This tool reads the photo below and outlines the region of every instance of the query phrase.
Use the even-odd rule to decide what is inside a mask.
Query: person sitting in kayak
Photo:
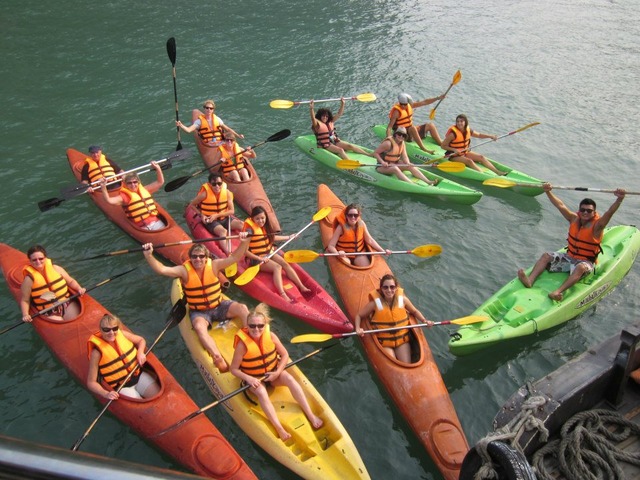
[[[208,182],[202,185],[197,195],[190,203],[190,207],[201,215],[202,222],[207,231],[213,235],[219,237],[229,236],[232,230],[241,230],[243,226],[243,222],[237,218],[233,217],[234,213],[233,193],[227,187],[226,183],[224,183],[219,173],[213,171],[208,178]],[[227,240],[220,240],[218,243],[220,247],[227,255],[230,254],[230,248]]]
[[[130,173],[124,176],[123,181],[124,185],[116,196],[110,196],[106,186],[107,181],[103,177],[100,182],[103,197],[108,204],[122,206],[126,214],[130,221],[140,228],[151,231],[155,231],[166,227],[165,223],[158,217],[158,211],[151,195],[160,189],[164,182],[164,178],[162,170],[156,161],[152,161],[151,164],[156,171],[157,179],[152,183],[144,186],[140,183],[140,179],[136,173]]]
[[[176,126],[180,128],[187,133],[191,133],[196,131],[205,146],[216,147],[222,143],[224,131],[229,131],[239,138],[244,138],[244,136],[237,133],[223,122],[215,113],[215,102],[210,99],[204,100],[203,108],[205,113],[200,115],[188,128],[179,120],[176,121]]]
[[[110,314],[105,314],[100,321],[100,331],[93,334],[87,342],[89,365],[86,383],[89,390],[98,396],[110,400],[118,400],[121,395],[135,399],[150,398],[158,394],[160,390],[160,386],[153,374],[140,368],[137,371],[119,392],[116,391],[132,370],[138,366],[142,367],[146,361],[145,349],[146,345],[144,338],[123,329],[119,318]]]
[[[163,264],[153,256],[153,244],[149,243],[143,245],[143,253],[146,260],[154,272],[167,277],[180,279],[189,309],[190,320],[203,348],[207,351],[212,358],[214,364],[220,372],[228,372],[228,364],[222,356],[217,345],[208,332],[214,322],[223,323],[232,318],[239,317],[246,326],[248,309],[244,304],[223,298],[222,293],[222,287],[218,278],[219,272],[242,259],[249,244],[248,238],[244,233],[240,233],[241,244],[229,257],[217,259],[211,257],[210,253],[204,244],[194,244],[189,250],[189,258],[182,265],[172,266],[167,266]]]
[[[302,388],[295,378],[285,370],[289,359],[289,354],[279,339],[270,329],[271,318],[267,304],[260,303],[250,312],[247,318],[247,326],[238,331],[234,338],[234,353],[230,369],[232,374],[250,386],[250,391],[256,395],[263,411],[273,426],[282,441],[286,441],[291,438],[291,434],[285,429],[279,420],[274,406],[270,399],[264,383],[268,383],[275,387],[286,386],[305,414],[314,430],[323,427],[323,422],[321,418],[314,414]]]
[[[575,284],[584,276],[593,271],[598,255],[601,251],[601,243],[605,228],[621,204],[626,194],[625,190],[621,188],[617,189],[614,194],[617,198],[607,211],[600,217],[596,211],[596,202],[589,198],[585,198],[580,202],[578,212],[573,212],[557,197],[552,192],[552,185],[546,183],[542,185],[548,198],[570,224],[567,240],[568,244],[566,253],[562,252],[545,252],[537,262],[528,276],[523,269],[518,269],[518,278],[526,288],[531,288],[540,274],[546,269],[551,273],[564,272],[569,272],[569,276],[561,286],[547,295],[553,300],[560,301],[564,298],[562,293]]]
[[[379,288],[369,293],[370,302],[365,305],[355,318],[355,330],[360,336],[364,336],[364,330],[361,325],[363,319],[367,319],[374,330],[409,326],[409,316],[413,315],[419,322],[432,326],[433,322],[426,319],[423,315],[404,294],[393,274],[386,274],[380,279]],[[388,354],[402,362],[411,363],[411,350],[409,329],[400,328],[393,331],[375,334],[377,339]]]
[[[370,234],[366,224],[361,218],[361,209],[359,205],[352,203],[347,206],[334,218],[333,225],[333,235],[326,248],[327,252],[340,254],[338,258],[350,265],[362,267],[370,266],[371,260],[369,255],[355,255],[349,256],[348,253],[364,252],[372,250],[386,253],[388,256],[392,251],[383,249],[378,243]]]
[[[407,138],[407,128],[400,126],[396,130],[392,136],[385,138],[374,152],[374,156],[378,163],[377,171],[387,175],[394,175],[400,180],[411,183],[411,180],[402,171],[410,171],[412,175],[429,185],[437,185],[438,182],[430,180],[416,167],[412,166],[409,161],[406,151],[405,139]]]
[[[256,154],[254,150],[249,147],[242,149],[235,140],[234,134],[230,131],[225,131],[223,135],[224,139],[223,143],[215,150],[212,160],[215,164],[221,164],[220,170],[225,178],[235,182],[247,181],[250,180],[250,174],[244,163],[256,158]]]
[[[272,272],[273,278],[273,283],[278,290],[281,297],[290,303],[292,300],[285,292],[283,284],[282,271],[284,270],[289,278],[296,286],[301,293],[306,294],[311,293],[311,290],[304,285],[295,271],[284,259],[283,257],[277,254],[266,260],[265,259],[273,250],[273,244],[277,241],[285,241],[293,238],[293,235],[285,236],[275,234],[271,226],[265,209],[260,206],[255,206],[251,212],[250,217],[245,220],[242,231],[250,235],[251,239],[246,255],[251,265],[260,265],[260,271]]]
[[[20,305],[23,322],[32,322],[32,318],[29,312],[32,305],[39,312],[70,297],[69,288],[82,295],[86,290],[60,266],[54,264],[47,256],[45,248],[40,245],[34,245],[28,249],[27,254],[30,263],[23,268],[24,279],[21,285],[21,296]],[[80,313],[79,305],[67,302],[61,304],[47,313],[47,319],[58,322],[75,319]]]
[[[434,123],[428,122],[420,125],[416,127],[413,123],[413,113],[414,109],[431,104],[437,101],[444,99],[445,95],[425,99],[421,101],[414,102],[411,96],[405,93],[398,94],[398,103],[394,104],[389,114],[389,122],[386,131],[387,138],[399,127],[405,127],[411,140],[417,143],[420,149],[430,154],[435,154],[432,150],[427,149],[424,145],[422,140],[430,134],[437,145],[441,145],[441,138]]]
[[[456,123],[450,127],[442,143],[442,148],[446,150],[449,160],[463,163],[468,167],[478,171],[482,171],[475,162],[480,163],[497,175],[502,176],[508,173],[497,169],[487,158],[470,150],[470,137],[483,138],[489,138],[496,141],[498,136],[489,134],[480,133],[470,129],[467,116],[463,114],[456,116]]]
[[[316,137],[317,143],[317,147],[328,150],[343,159],[348,159],[345,152],[349,151],[372,157],[372,154],[363,150],[357,146],[344,141],[338,138],[335,127],[335,122],[343,115],[345,104],[344,98],[341,98],[341,104],[336,116],[332,114],[331,110],[324,108],[319,109],[317,113],[315,113],[313,100],[310,101],[311,128]]]
[[[102,152],[102,147],[97,145],[91,145],[88,150],[90,157],[85,158],[85,162],[81,171],[81,183],[86,184],[92,184],[103,178],[115,177],[109,180],[117,180],[116,175],[124,172],[117,164],[105,156]],[[110,190],[118,189],[121,185],[120,181],[115,181],[106,187]],[[93,188],[88,190],[92,192]]]

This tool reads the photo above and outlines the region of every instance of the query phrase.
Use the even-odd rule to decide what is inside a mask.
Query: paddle
[[[315,223],[323,219],[331,212],[331,206],[326,206],[318,211],[314,214],[311,221],[291,238],[284,243],[274,251],[265,257],[264,258],[261,263],[252,266],[246,269],[240,276],[235,279],[234,283],[239,286],[245,285],[255,278],[259,271],[261,264],[266,262],[281,250],[289,243],[303,233],[308,228]]]
[[[520,187],[525,187],[542,188],[543,184],[539,183],[520,183],[501,177],[486,179],[483,183],[485,185],[493,186],[501,188],[508,188],[517,186]],[[578,187],[566,186],[552,185],[552,189],[568,190],[585,191],[607,193],[615,193],[616,190],[585,187]],[[632,192],[626,191],[626,195],[640,195],[640,192]]]
[[[155,340],[151,346],[147,349],[146,354],[149,354],[166,332],[166,331],[179,323],[186,316],[186,301],[183,297],[173,306],[169,314],[166,324],[164,328]],[[105,405],[98,415],[90,425],[81,438],[78,439],[71,448],[72,451],[77,451],[79,447],[109,407],[114,400],[110,399]],[[134,374],[140,367],[140,364],[136,364],[135,368],[131,371],[116,390],[117,394],[124,387]]]
[[[234,277],[237,273],[237,263],[234,263],[226,267],[224,272],[226,277],[230,278]],[[227,231],[231,234],[231,217],[230,214],[227,218]],[[231,239],[227,237],[226,245],[229,252],[231,251]]]
[[[69,186],[62,189],[61,194],[63,198],[50,198],[39,202],[38,207],[42,213],[58,206],[66,200],[74,198],[87,192],[90,187],[98,186],[100,182],[95,181],[89,184],[82,183]],[[156,163],[161,164],[161,168],[165,170],[172,167],[171,162],[184,160],[192,156],[192,150],[182,150],[173,153],[162,159],[156,161]],[[106,178],[108,179],[107,185],[111,185],[120,181],[121,177],[133,172],[144,173],[149,172],[151,168],[149,163],[117,174]]]
[[[527,129],[540,124],[540,122],[533,122],[518,129],[502,135],[498,136],[495,141],[503,138],[523,131]],[[443,160],[447,159],[458,154],[453,153],[449,153],[444,156],[436,158],[431,159],[424,162],[424,164],[429,164]],[[471,146],[467,149],[462,151],[461,153],[468,151],[489,143],[494,142],[494,140],[487,140],[489,141],[482,142],[476,145]]]
[[[176,69],[175,65],[176,61],[176,44],[175,39],[176,38],[172,37],[167,40],[166,47],[169,59],[172,65],[172,70],[173,84],[175,105],[176,121],[179,121],[179,114],[177,93],[176,74]],[[177,150],[182,150],[180,127],[176,126],[178,143],[176,149]]]
[[[287,262],[294,263],[306,263],[311,262],[320,257],[324,257],[339,256],[339,253],[320,253],[310,250],[293,250],[285,253],[284,257]],[[412,254],[422,258],[438,255],[443,251],[441,245],[431,244],[426,245],[418,246],[412,250],[404,251],[392,251],[391,254]],[[357,255],[385,255],[387,252],[372,251],[374,252],[359,252],[347,253],[348,256]]]
[[[77,292],[69,297],[55,303],[49,307],[39,311],[33,315],[32,314],[32,319],[51,311],[60,306],[80,296]],[[127,274],[131,272],[138,267],[134,267],[134,268],[115,275],[85,289],[85,293],[95,289],[117,278]],[[0,331],[0,335],[1,335],[27,322],[21,321]]]
[[[461,80],[462,76],[460,70],[457,70],[453,77],[452,81],[448,88],[443,95],[443,98],[438,101],[434,108],[431,109],[429,117],[431,121],[432,120],[434,119],[436,114],[436,110],[444,98],[448,93],[454,85],[455,85]]]
[[[178,428],[190,420],[212,408],[226,401],[250,388],[250,384],[246,384],[241,387],[192,413],[182,419],[176,423],[149,438],[156,438]],[[325,350],[337,345],[337,342],[315,350],[295,360],[288,363],[284,368],[287,369]],[[265,380],[268,376],[259,377],[261,381]]]
[[[223,162],[217,162],[217,163],[209,167],[200,170],[188,176],[180,177],[169,182],[164,188],[165,192],[171,192],[181,187],[191,179],[221,164]],[[288,137],[292,133],[287,128],[272,135],[265,140],[258,143],[248,148],[241,151],[234,155],[235,156],[239,155],[245,152],[250,148],[253,149],[266,143],[278,141]]]
[[[346,159],[341,159],[336,162],[336,166],[340,169],[346,169],[346,170],[364,167],[378,167],[378,164],[365,164],[361,163],[356,160]],[[461,172],[465,169],[464,163],[452,161],[436,165],[434,166],[439,170],[452,173]],[[399,163],[398,166],[411,166],[425,168],[425,164],[411,164]]]
[[[311,100],[298,101],[284,100],[272,100],[269,104],[271,108],[278,109],[288,109],[298,105],[311,103]],[[356,96],[350,97],[344,97],[345,100],[357,100],[361,102],[369,102],[377,100],[375,94],[371,93],[364,93]],[[312,100],[316,103],[339,101],[343,98],[329,98],[331,99],[326,99]]]
[[[305,334],[294,337],[289,341],[292,343],[297,343],[312,342],[316,343],[320,342],[324,342],[333,338],[343,338],[351,336],[359,335],[355,330],[354,332],[330,334]],[[434,322],[433,326],[454,324],[459,325],[465,325],[482,322],[489,320],[489,317],[485,316],[468,316],[457,319],[438,322]],[[363,331],[364,334],[379,333],[387,332],[420,327],[428,327],[428,323],[423,323],[421,324],[417,324],[380,329],[367,330]]]

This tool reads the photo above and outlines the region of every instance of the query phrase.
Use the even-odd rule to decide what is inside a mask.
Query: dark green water
[[[175,149],[173,84],[164,42],[176,36],[178,96],[182,120],[206,98],[215,98],[220,116],[253,145],[285,127],[294,132],[289,139],[261,147],[255,164],[285,231],[298,231],[316,210],[316,184],[326,182],[343,200],[363,203],[368,226],[381,245],[405,250],[424,243],[440,243],[445,251],[439,258],[427,259],[398,255],[389,261],[413,302],[435,321],[465,316],[543,251],[561,246],[567,230],[564,221],[545,198],[522,198],[508,192],[485,189],[482,201],[470,207],[430,202],[370,188],[313,162],[297,150],[291,140],[309,129],[308,109],[274,110],[267,105],[274,98],[298,100],[375,92],[377,103],[349,103],[339,128],[342,138],[367,146],[377,145],[369,126],[383,122],[397,94],[405,91],[420,99],[444,92],[457,68],[464,77],[438,109],[436,123],[443,133],[458,113],[467,113],[474,129],[500,135],[537,120],[542,125],[484,147],[483,154],[556,184],[637,190],[638,112],[638,3],[597,0],[567,1],[401,2],[378,1],[324,2],[105,2],[101,3],[4,1],[0,39],[2,103],[0,142],[3,172],[2,241],[22,250],[37,242],[47,245],[51,257],[87,286],[135,264],[143,266],[137,273],[95,291],[95,297],[150,341],[161,331],[168,308],[169,282],[153,275],[136,254],[80,263],[76,258],[136,245],[103,217],[87,198],[80,197],[42,214],[35,205],[73,182],[65,157],[65,148],[85,149],[96,142],[126,169],[161,158]],[[637,266],[595,310],[555,331],[459,360],[447,351],[448,326],[430,330],[427,337],[471,444],[485,435],[499,406],[523,381],[543,375],[635,320],[640,305]],[[347,427],[373,478],[438,479],[437,470],[373,376],[357,342],[350,341],[301,365]],[[98,412],[99,404],[61,368],[33,331],[24,326],[2,337],[0,381],[1,433],[68,448],[81,435]],[[83,450],[164,467],[179,468],[107,415],[82,446]],[[175,330],[159,343],[156,353],[201,406],[212,400]],[[209,415],[259,476],[266,479],[296,478],[253,445],[221,409]],[[159,192],[156,197],[177,219],[198,188],[196,181],[172,193]],[[6,289],[0,295],[0,314],[6,326],[20,319],[17,306]],[[638,198],[629,196],[612,223],[637,223]],[[284,339],[310,330],[292,318],[281,317],[275,327]],[[316,279],[336,294],[326,266],[319,260],[307,266]],[[198,157],[167,172],[167,181],[202,168]],[[310,228],[294,248],[320,248],[319,234]],[[574,207],[584,194],[561,191],[558,196]],[[592,194],[603,210],[614,200],[611,194]],[[308,351],[309,346],[290,346],[293,359]],[[428,118],[428,106],[417,113],[418,121]],[[183,134],[182,145],[193,148],[193,139]],[[253,305],[240,291],[229,294]]]

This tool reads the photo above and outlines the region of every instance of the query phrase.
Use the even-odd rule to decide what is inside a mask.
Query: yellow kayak
[[[296,365],[286,369],[302,387],[314,413],[322,419],[325,425],[315,431],[303,412],[286,387],[271,388],[270,396],[282,424],[293,437],[285,442],[280,439],[255,398],[247,390],[232,397],[223,404],[234,420],[249,437],[276,460],[303,478],[322,480],[371,479],[351,438],[330,407]],[[185,318],[179,325],[181,334],[201,375],[216,398],[220,398],[242,387],[240,380],[229,373],[220,373],[215,367],[210,356],[202,347],[189,319]],[[233,356],[233,340],[236,332],[241,326],[241,321],[236,318],[222,325],[216,325],[209,331],[229,365]],[[181,284],[177,279],[172,286],[171,297],[173,303],[182,296]]]

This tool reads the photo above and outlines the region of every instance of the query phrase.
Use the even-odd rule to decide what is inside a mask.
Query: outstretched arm
[[[557,197],[552,193],[552,186],[548,183],[543,184],[543,188],[552,204],[557,208],[567,221],[572,222],[577,218],[577,215],[573,212]]]
[[[141,246],[143,247],[143,254],[147,262],[154,272],[158,274],[172,278],[179,278],[185,282],[188,281],[188,277],[186,269],[182,265],[172,266],[166,266],[153,256],[153,243],[148,243]]]
[[[606,212],[599,218],[594,227],[594,234],[598,235],[608,224],[614,214],[620,206],[626,194],[625,190],[621,188],[617,188],[614,194],[617,198]]]

